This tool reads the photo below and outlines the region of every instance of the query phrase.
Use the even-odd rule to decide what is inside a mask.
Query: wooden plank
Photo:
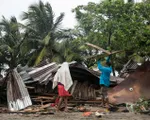
[[[43,105],[38,109],[44,109],[50,107],[51,104],[45,104],[47,105]]]
[[[35,89],[35,87],[27,86],[25,86],[25,88],[30,89]]]
[[[87,45],[94,48],[99,50],[109,55],[116,54],[122,52],[124,52],[124,50],[121,50],[110,52],[100,47],[90,43],[84,43]],[[93,57],[94,57],[94,56],[93,55]]]
[[[38,99],[54,99],[54,97],[50,97],[42,96],[37,96]]]
[[[50,93],[37,93],[39,94],[34,94],[30,95],[32,99],[33,98],[46,96],[44,97],[51,97],[58,96],[58,94]]]
[[[80,103],[87,104],[99,104],[103,102],[99,100],[94,100],[92,101],[68,101],[68,103],[75,103],[73,104],[78,103],[79,103],[82,104]]]
[[[125,51],[123,50],[117,50],[119,51],[115,51],[111,52],[111,54],[115,54],[120,53]]]
[[[23,113],[27,113],[30,112],[28,113],[32,112],[31,113],[43,111],[44,109],[50,107],[50,104],[45,104],[47,105],[43,105],[39,107],[33,108],[28,108],[21,111],[19,111]]]
[[[100,47],[90,43],[84,43],[87,45],[94,48],[99,50],[109,55],[112,53]]]

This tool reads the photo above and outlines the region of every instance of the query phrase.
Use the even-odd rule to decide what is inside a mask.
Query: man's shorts
[[[100,94],[104,96],[105,96],[106,99],[107,97],[107,93],[108,87],[104,86],[106,85],[101,85],[101,89]]]

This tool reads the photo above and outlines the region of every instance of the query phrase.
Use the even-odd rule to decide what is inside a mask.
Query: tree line
[[[95,64],[95,62],[93,59],[84,59],[88,56],[93,55],[98,53],[98,51],[92,49],[85,45],[86,42],[90,42],[103,48],[110,51],[119,50],[124,50],[124,52],[112,56],[114,61],[114,65],[115,69],[120,70],[123,64],[129,60],[129,59],[134,58],[137,60],[146,57],[150,55],[150,0],[147,0],[140,3],[134,3],[130,1],[126,3],[122,0],[105,0],[99,3],[88,2],[88,5],[81,5],[74,8],[72,10],[75,14],[78,24],[72,29],[66,29],[61,27],[61,23],[66,14],[60,12],[60,16],[55,16],[51,6],[48,2],[44,4],[41,0],[39,3],[33,4],[29,6],[28,11],[21,13],[21,19],[24,24],[18,22],[14,16],[9,19],[5,19],[4,15],[0,21],[0,70],[4,70],[4,65],[8,65],[10,69],[14,69],[17,65],[21,64],[22,66],[26,65],[33,66],[38,65],[42,61],[48,58],[52,62],[54,61],[60,63],[66,61],[70,62],[71,61],[85,62],[89,68]]]

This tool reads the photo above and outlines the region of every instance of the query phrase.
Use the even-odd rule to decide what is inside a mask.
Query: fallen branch
[[[111,55],[111,52],[108,51],[102,48],[90,43],[84,43],[89,46],[97,49],[109,55]]]

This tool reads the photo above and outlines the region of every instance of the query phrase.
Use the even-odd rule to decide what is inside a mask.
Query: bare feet
[[[110,108],[109,104],[105,104],[104,107],[106,108]]]
[[[68,108],[64,108],[66,109],[63,111],[68,112]]]

